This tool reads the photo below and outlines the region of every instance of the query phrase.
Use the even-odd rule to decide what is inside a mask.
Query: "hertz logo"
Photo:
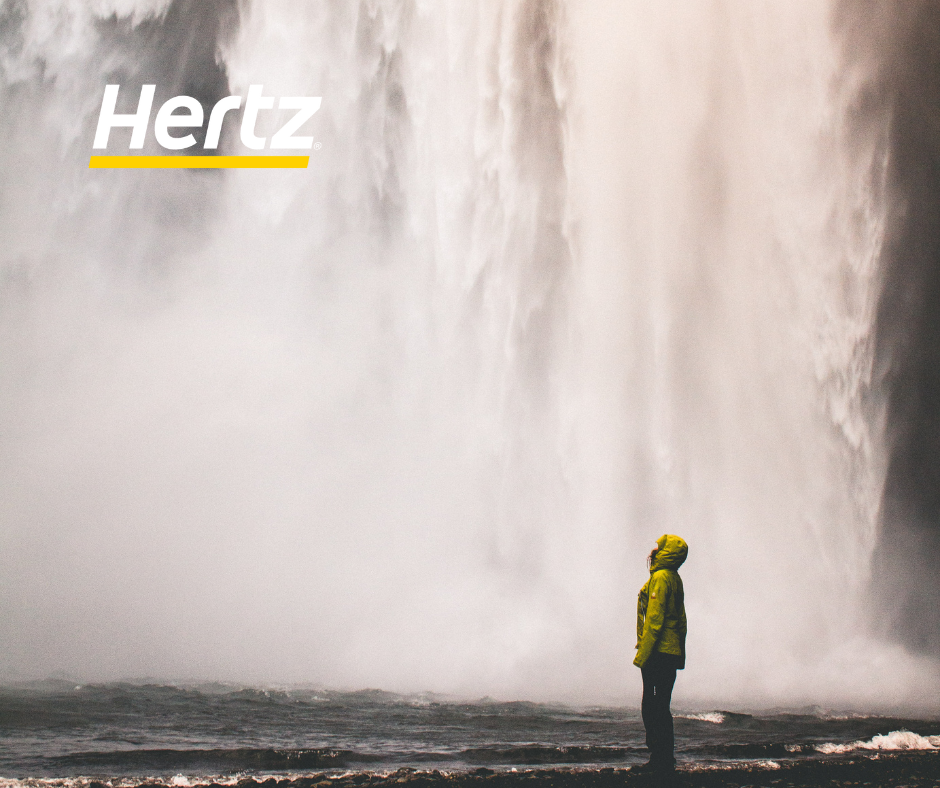
[[[250,150],[310,150],[313,146],[313,137],[295,135],[320,107],[322,97],[280,97],[277,109],[297,111],[270,139],[258,136],[255,130],[259,111],[273,109],[275,97],[262,95],[263,85],[250,85],[245,103],[240,130],[240,141]],[[306,168],[310,156],[294,155],[226,155],[147,155],[91,155],[89,168],[245,168]],[[110,83],[105,89],[93,145],[96,150],[107,149],[111,128],[128,127],[132,129],[129,150],[142,150],[150,122],[155,89],[153,84],[142,85],[136,114],[116,114],[115,110],[120,86]],[[153,128],[156,142],[166,150],[180,151],[192,148],[197,142],[192,132],[180,134],[175,130],[202,128],[205,120],[202,105],[195,98],[183,95],[170,98],[158,110]],[[224,120],[227,113],[242,107],[242,96],[227,96],[217,102],[209,115],[203,146],[204,150],[217,150]]]

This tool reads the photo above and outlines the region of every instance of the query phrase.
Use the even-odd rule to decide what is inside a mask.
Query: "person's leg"
[[[664,769],[671,770],[675,768],[674,745],[674,726],[670,708],[671,702],[671,696],[676,679],[677,671],[675,660],[663,659],[655,687],[657,738],[658,742],[657,765]],[[666,658],[672,655],[661,655]]]
[[[668,655],[657,653],[652,654],[647,664],[642,670],[644,686],[642,712],[646,733],[646,741],[650,754],[650,764],[656,768],[670,770],[675,767],[673,722],[670,710],[671,696],[676,677],[676,662]]]
[[[652,754],[657,744],[656,737],[657,729],[655,723],[655,683],[656,673],[654,666],[656,655],[652,654],[647,664],[641,669],[643,683],[643,690],[641,706],[642,717],[646,733],[646,745],[651,754],[650,761],[653,762]]]

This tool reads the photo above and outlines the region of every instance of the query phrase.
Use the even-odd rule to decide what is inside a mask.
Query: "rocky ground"
[[[880,788],[940,788],[940,752],[881,755],[877,758],[851,758],[783,763],[777,768],[742,765],[729,768],[708,769],[685,765],[669,778],[644,773],[640,770],[624,768],[580,769],[529,769],[514,771],[494,771],[487,769],[450,773],[404,769],[388,774],[365,773],[325,774],[294,778],[243,779],[237,783],[237,788],[447,788],[461,786],[472,788],[609,788],[617,787],[656,788],[755,788],[762,786],[777,788],[840,788],[844,786]],[[193,788],[232,788],[211,783]],[[93,782],[87,788],[107,788],[102,784]],[[146,788],[159,788],[159,783],[149,783]]]

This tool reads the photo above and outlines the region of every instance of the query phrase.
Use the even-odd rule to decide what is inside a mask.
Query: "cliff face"
[[[850,37],[869,36],[868,57],[877,57],[880,76],[873,84],[868,107],[860,107],[860,126],[867,114],[888,111],[890,118],[888,190],[891,210],[882,264],[884,280],[876,321],[876,384],[886,396],[888,464],[880,520],[881,532],[875,558],[875,588],[886,624],[901,641],[918,652],[935,652],[940,643],[940,575],[935,571],[940,553],[940,5],[922,2],[907,5],[902,14],[892,5],[888,19],[883,3],[845,3],[843,18]]]

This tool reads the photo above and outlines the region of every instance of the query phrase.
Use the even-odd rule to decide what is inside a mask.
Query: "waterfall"
[[[709,637],[689,639],[738,688],[799,687],[825,693],[839,670],[856,671],[873,647],[865,641],[864,597],[883,480],[882,403],[872,380],[873,326],[885,216],[886,122],[859,134],[851,119],[865,75],[843,72],[827,6],[795,9],[741,4],[706,4],[657,12],[631,5],[615,26],[584,27],[585,72],[596,75],[584,119],[585,194],[595,226],[585,234],[586,305],[576,312],[596,316],[601,390],[615,387],[621,415],[605,418],[606,443],[622,487],[610,495],[635,536],[642,527],[683,533],[701,559],[686,566],[689,616],[704,621]],[[614,76],[607,61],[616,53],[621,70]]]
[[[871,635],[867,594],[885,469],[883,401],[871,369],[886,217],[887,117],[855,123],[870,74],[847,66],[828,3],[791,5],[720,2],[660,6],[624,1],[503,0],[499,2],[232,0],[20,0],[2,5],[0,256],[0,428],[4,437],[0,584],[11,603],[0,637],[14,645],[0,662],[7,677],[66,671],[93,678],[152,675],[633,703],[633,610],[651,543],[665,531],[685,537],[690,663],[676,690],[688,702],[879,704],[917,700],[914,658]],[[131,100],[146,81],[168,96],[188,90],[206,104],[262,83],[267,95],[323,96],[311,133],[320,145],[306,170],[88,171],[87,162],[103,86],[118,80]]]

